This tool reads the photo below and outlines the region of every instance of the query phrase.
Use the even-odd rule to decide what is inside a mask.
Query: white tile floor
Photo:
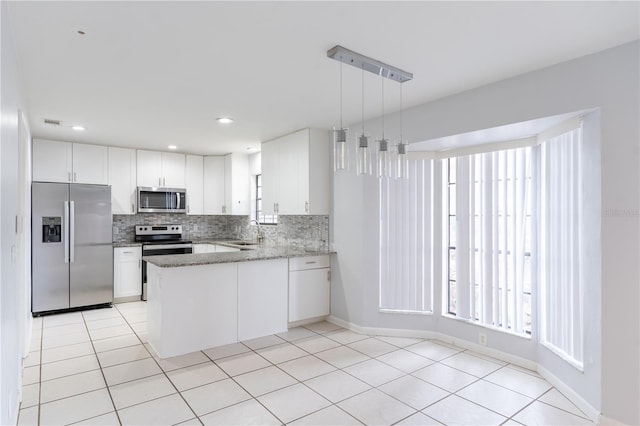
[[[482,355],[433,341],[404,338],[361,335],[326,322],[295,328],[285,333],[162,360],[155,357],[147,344],[146,307],[145,302],[132,302],[105,309],[63,314],[34,319],[34,334],[30,354],[25,363],[23,397],[18,424],[154,425],[169,424],[275,425],[280,424],[313,425],[350,425],[517,424],[582,425],[591,423],[579,409],[537,374]]]

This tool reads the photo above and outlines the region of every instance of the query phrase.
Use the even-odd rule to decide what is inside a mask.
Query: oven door
[[[192,244],[164,244],[160,245],[156,244],[157,245],[143,245],[142,252],[142,256],[168,255],[187,254],[192,253]],[[147,300],[147,262],[143,260],[142,265],[142,300]]]

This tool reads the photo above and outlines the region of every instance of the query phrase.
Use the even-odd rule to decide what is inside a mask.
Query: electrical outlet
[[[487,335],[484,333],[479,333],[478,337],[478,341],[480,345],[485,346],[487,346]]]

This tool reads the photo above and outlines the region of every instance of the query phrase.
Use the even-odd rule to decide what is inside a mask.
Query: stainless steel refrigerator
[[[32,310],[33,314],[81,307],[113,303],[113,268],[111,190],[108,186],[94,185],[46,183],[34,182],[32,186]]]

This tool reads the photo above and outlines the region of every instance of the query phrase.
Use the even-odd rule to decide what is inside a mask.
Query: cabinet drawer
[[[318,256],[314,256],[293,258],[289,259],[289,270],[292,271],[313,269],[322,268],[326,268],[330,266],[330,257],[327,255],[322,255]]]
[[[141,247],[137,247],[120,247],[114,248],[114,259],[118,260],[119,259],[136,259],[141,257]]]

